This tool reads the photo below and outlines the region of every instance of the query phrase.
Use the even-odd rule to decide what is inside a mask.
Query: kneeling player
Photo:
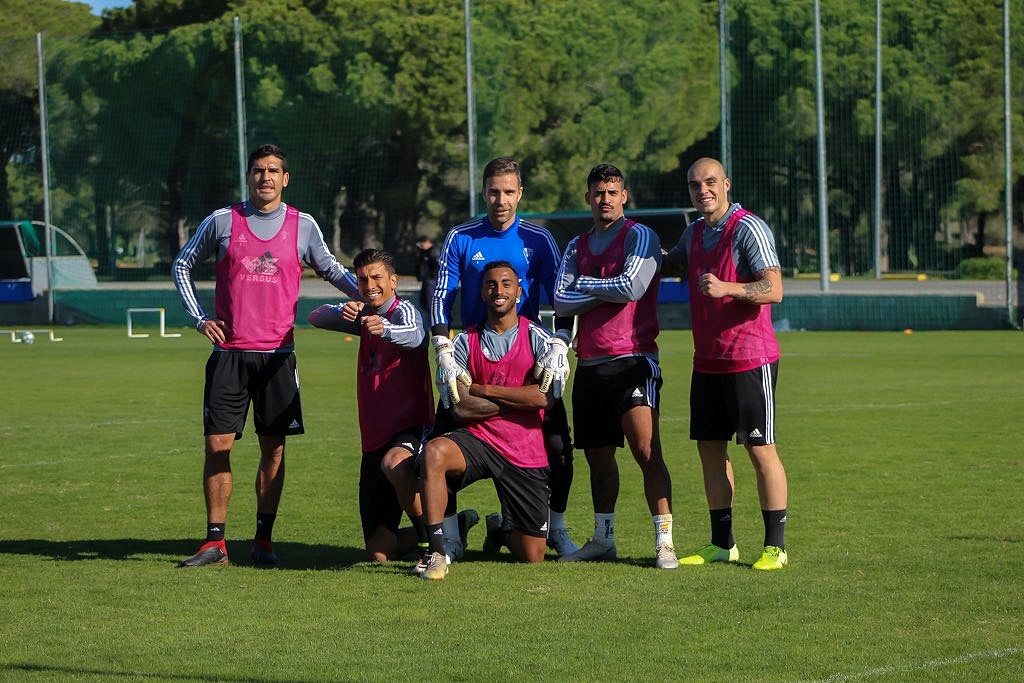
[[[546,330],[517,314],[516,302],[522,292],[514,267],[508,261],[494,261],[484,267],[481,292],[487,311],[486,323],[458,334],[453,341],[455,361],[468,370],[474,382],[468,387],[459,385],[460,399],[451,409],[462,427],[427,442],[421,467],[421,483],[430,553],[421,578],[439,580],[448,575],[441,524],[450,488],[455,492],[480,479],[492,478],[512,529],[507,542],[516,558],[525,562],[542,562],[545,553],[550,499],[550,474],[542,430],[543,414],[554,403],[550,392],[541,392],[532,375],[538,357],[545,353]]]
[[[434,416],[432,382],[427,353],[426,329],[417,307],[396,295],[397,279],[392,255],[368,248],[353,259],[356,279],[362,301],[350,301],[343,305],[324,305],[313,311],[307,319],[316,327],[360,335],[357,376],[357,396],[363,455],[359,483],[359,505],[366,549],[371,560],[381,562],[399,558],[411,552],[419,540],[421,559],[425,558],[427,545],[414,462],[422,448],[422,440],[433,424]],[[408,514],[414,528],[399,528],[403,510]]]

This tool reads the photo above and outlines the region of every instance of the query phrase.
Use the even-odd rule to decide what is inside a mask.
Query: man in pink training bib
[[[247,175],[249,200],[218,210],[205,219],[176,258],[171,271],[187,313],[196,321],[196,329],[214,345],[207,364],[203,411],[205,442],[204,491],[207,514],[207,539],[195,555],[180,562],[180,566],[191,567],[228,564],[224,527],[233,486],[230,455],[234,441],[241,436],[251,402],[261,455],[256,481],[257,505],[256,530],[249,555],[255,565],[276,565],[279,561],[270,541],[285,477],[285,436],[304,433],[293,334],[303,261],[311,265],[318,275],[352,298],[359,296],[354,277],[333,257],[314,218],[283,203],[282,194],[290,179],[285,152],[275,145],[263,145],[250,154]],[[212,255],[216,260],[215,315],[209,317],[201,303],[191,275],[194,267]]]
[[[697,441],[711,523],[711,542],[679,562],[684,565],[702,565],[714,562],[736,562],[740,556],[731,532],[734,479],[727,446],[733,435],[746,449],[755,469],[765,531],[763,552],[752,568],[760,570],[781,569],[788,561],[784,540],[788,490],[786,475],[775,446],[775,391],[780,353],[772,325],[771,304],[780,302],[783,296],[781,270],[771,230],[763,220],[727,198],[731,183],[720,161],[702,157],[688,169],[689,197],[703,216],[686,228],[678,244],[663,258],[666,271],[684,269],[687,273],[695,350],[690,399],[690,438]]]
[[[663,457],[659,428],[661,377],[656,339],[659,333],[657,310],[661,248],[658,236],[648,227],[627,218],[624,213],[629,194],[622,171],[610,164],[597,164],[588,175],[585,198],[593,213],[593,226],[567,245],[558,276],[554,306],[557,315],[578,316],[578,333],[576,338],[577,370],[572,399],[577,448],[583,448],[589,467],[596,532],[578,552],[559,559],[564,562],[613,560],[618,556],[615,541],[615,507],[619,492],[619,473],[615,452],[627,442],[642,474],[644,490],[654,529],[655,567],[674,570],[678,564],[672,537],[671,478]]]
[[[546,351],[549,331],[517,313],[517,301],[522,295],[519,275],[510,261],[487,262],[481,274],[481,293],[487,310],[485,322],[461,332],[452,342],[455,362],[470,373],[472,384],[458,384],[459,400],[452,403],[452,413],[461,426],[427,442],[421,468],[421,484],[429,547],[427,566],[419,576],[428,580],[443,580],[448,574],[442,522],[449,495],[481,479],[492,478],[510,527],[505,543],[520,562],[543,562],[549,528],[550,470],[543,435],[544,411],[555,405],[551,387],[542,393],[533,372],[538,360]]]
[[[398,279],[392,254],[376,249],[366,249],[354,257],[353,265],[362,299],[337,305],[325,304],[310,313],[307,320],[318,328],[353,334],[360,338],[356,384],[362,452],[359,482],[359,507],[365,545],[370,560],[384,562],[402,557],[418,546],[421,560],[425,558],[427,547],[415,460],[422,452],[423,443],[434,422],[433,383],[428,358],[426,326],[419,311],[412,302],[397,296]],[[403,511],[408,515],[413,527],[398,528]],[[425,561],[415,565],[422,572]]]

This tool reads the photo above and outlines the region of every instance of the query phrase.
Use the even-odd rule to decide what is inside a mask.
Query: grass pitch
[[[250,427],[234,451],[235,491],[227,524],[232,567],[184,570],[173,565],[196,549],[205,527],[201,487],[201,391],[208,346],[199,335],[129,340],[123,328],[71,327],[61,343],[0,344],[5,400],[0,425],[5,449],[0,464],[0,680],[288,681],[449,679],[454,680],[1020,680],[1024,675],[1024,453],[1018,432],[1024,407],[1024,338],[1017,332],[795,333],[782,334],[777,434],[790,481],[789,568],[768,574],[749,570],[763,540],[753,474],[741,449],[735,448],[737,489],[735,533],[744,565],[653,570],[653,531],[636,468],[621,450],[622,487],[617,521],[618,563],[523,566],[482,557],[480,528],[470,533],[470,552],[444,582],[428,584],[407,575],[408,562],[380,566],[362,562],[356,489],[359,455],[354,389],[355,341],[307,328],[296,333],[308,434],[289,440],[287,484],[274,536],[285,568],[259,571],[245,564],[253,526],[256,441]],[[680,553],[707,542],[708,524],[697,457],[688,436],[689,332],[673,330],[660,336],[664,376],[662,436],[674,484],[675,542]],[[579,452],[568,518],[579,543],[592,529],[587,465]],[[490,484],[480,483],[460,494],[460,505],[486,513],[498,507]]]

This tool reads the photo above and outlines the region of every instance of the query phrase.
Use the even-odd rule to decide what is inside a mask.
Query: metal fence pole
[[[47,281],[48,321],[52,325],[54,321],[54,308],[53,237],[51,215],[50,188],[49,184],[48,135],[43,50],[43,36],[42,32],[37,32],[37,69],[39,104],[40,131],[44,219],[45,226],[44,231],[46,249]]]
[[[1012,177],[1011,99],[1010,8],[1010,0],[1003,0],[1003,43],[1004,75],[1004,136],[1005,196],[1004,200],[1006,259],[1005,267],[1007,308],[1009,323],[1014,326],[1018,326],[1013,303],[1013,239],[1012,228],[1013,224]]]
[[[728,29],[727,10],[728,0],[719,0],[719,45],[720,111],[720,160],[726,170],[727,174],[732,172],[731,155],[731,112],[728,75]]]
[[[876,79],[875,90],[875,171],[874,221],[875,225],[874,236],[874,263],[875,279],[881,279],[882,259],[881,243],[882,239],[882,123],[882,29],[881,14],[882,0],[876,0],[876,54],[875,75]]]
[[[234,63],[236,95],[236,112],[238,161],[240,188],[240,201],[245,201],[247,197],[247,184],[246,179],[248,171],[247,167],[246,130],[244,99],[243,59],[242,46],[242,36],[239,17],[235,16],[233,20],[234,46]]]
[[[819,207],[819,245],[820,287],[823,292],[828,292],[830,279],[828,224],[827,178],[824,118],[823,85],[821,44],[820,0],[814,0],[814,25],[816,89],[817,129],[818,181]]]
[[[476,160],[475,102],[473,84],[472,43],[470,12],[470,0],[464,0],[465,36],[466,70],[467,122],[468,150],[468,181],[470,216],[474,218],[477,214]]]

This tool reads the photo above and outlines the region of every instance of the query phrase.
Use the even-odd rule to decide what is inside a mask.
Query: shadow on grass
[[[272,680],[277,681],[286,680],[290,683],[312,683],[313,679],[282,679],[276,676],[272,679],[259,679],[247,674],[236,676],[193,674],[176,674],[149,672],[107,670],[25,663],[7,663],[0,665],[0,672],[35,674],[58,674],[62,676],[75,677],[81,676],[139,680],[153,679],[160,680],[205,681],[223,681],[232,682],[236,681],[257,682],[264,680]]]
[[[39,557],[61,562],[91,561],[166,562],[171,568],[177,568],[177,563],[195,552],[202,543],[194,539],[168,539],[160,540],[127,538],[123,539],[91,539],[61,541],[38,539],[0,540],[0,555],[18,555]],[[411,553],[407,558],[382,564],[369,561],[364,549],[344,546],[279,541],[274,543],[274,549],[282,559],[282,563],[274,567],[258,567],[249,560],[250,540],[227,541],[228,551],[232,566],[276,570],[342,570],[354,567],[383,574],[407,574],[415,558]],[[461,562],[515,563],[514,559],[507,549],[495,554],[469,549]],[[620,557],[610,563],[641,568],[653,568],[653,558],[641,557]],[[750,563],[723,563],[735,568],[750,569]],[[557,557],[549,552],[545,563],[557,563]]]
[[[1024,537],[1020,537],[1000,535],[982,535],[955,535],[947,537],[951,540],[960,541],[977,541],[1003,543],[1019,543],[1024,542]]]
[[[194,539],[159,540],[127,538],[123,539],[91,539],[61,541],[34,539],[0,541],[0,555],[22,555],[43,557],[56,561],[74,561],[107,560],[153,562],[152,556],[161,556],[158,561],[166,561],[172,566],[195,552],[202,542]],[[282,557],[282,564],[274,568],[294,570],[320,570],[343,569],[366,561],[364,549],[341,546],[287,542],[274,542],[275,551]],[[250,540],[229,541],[226,546],[233,565],[252,566],[249,560]]]

